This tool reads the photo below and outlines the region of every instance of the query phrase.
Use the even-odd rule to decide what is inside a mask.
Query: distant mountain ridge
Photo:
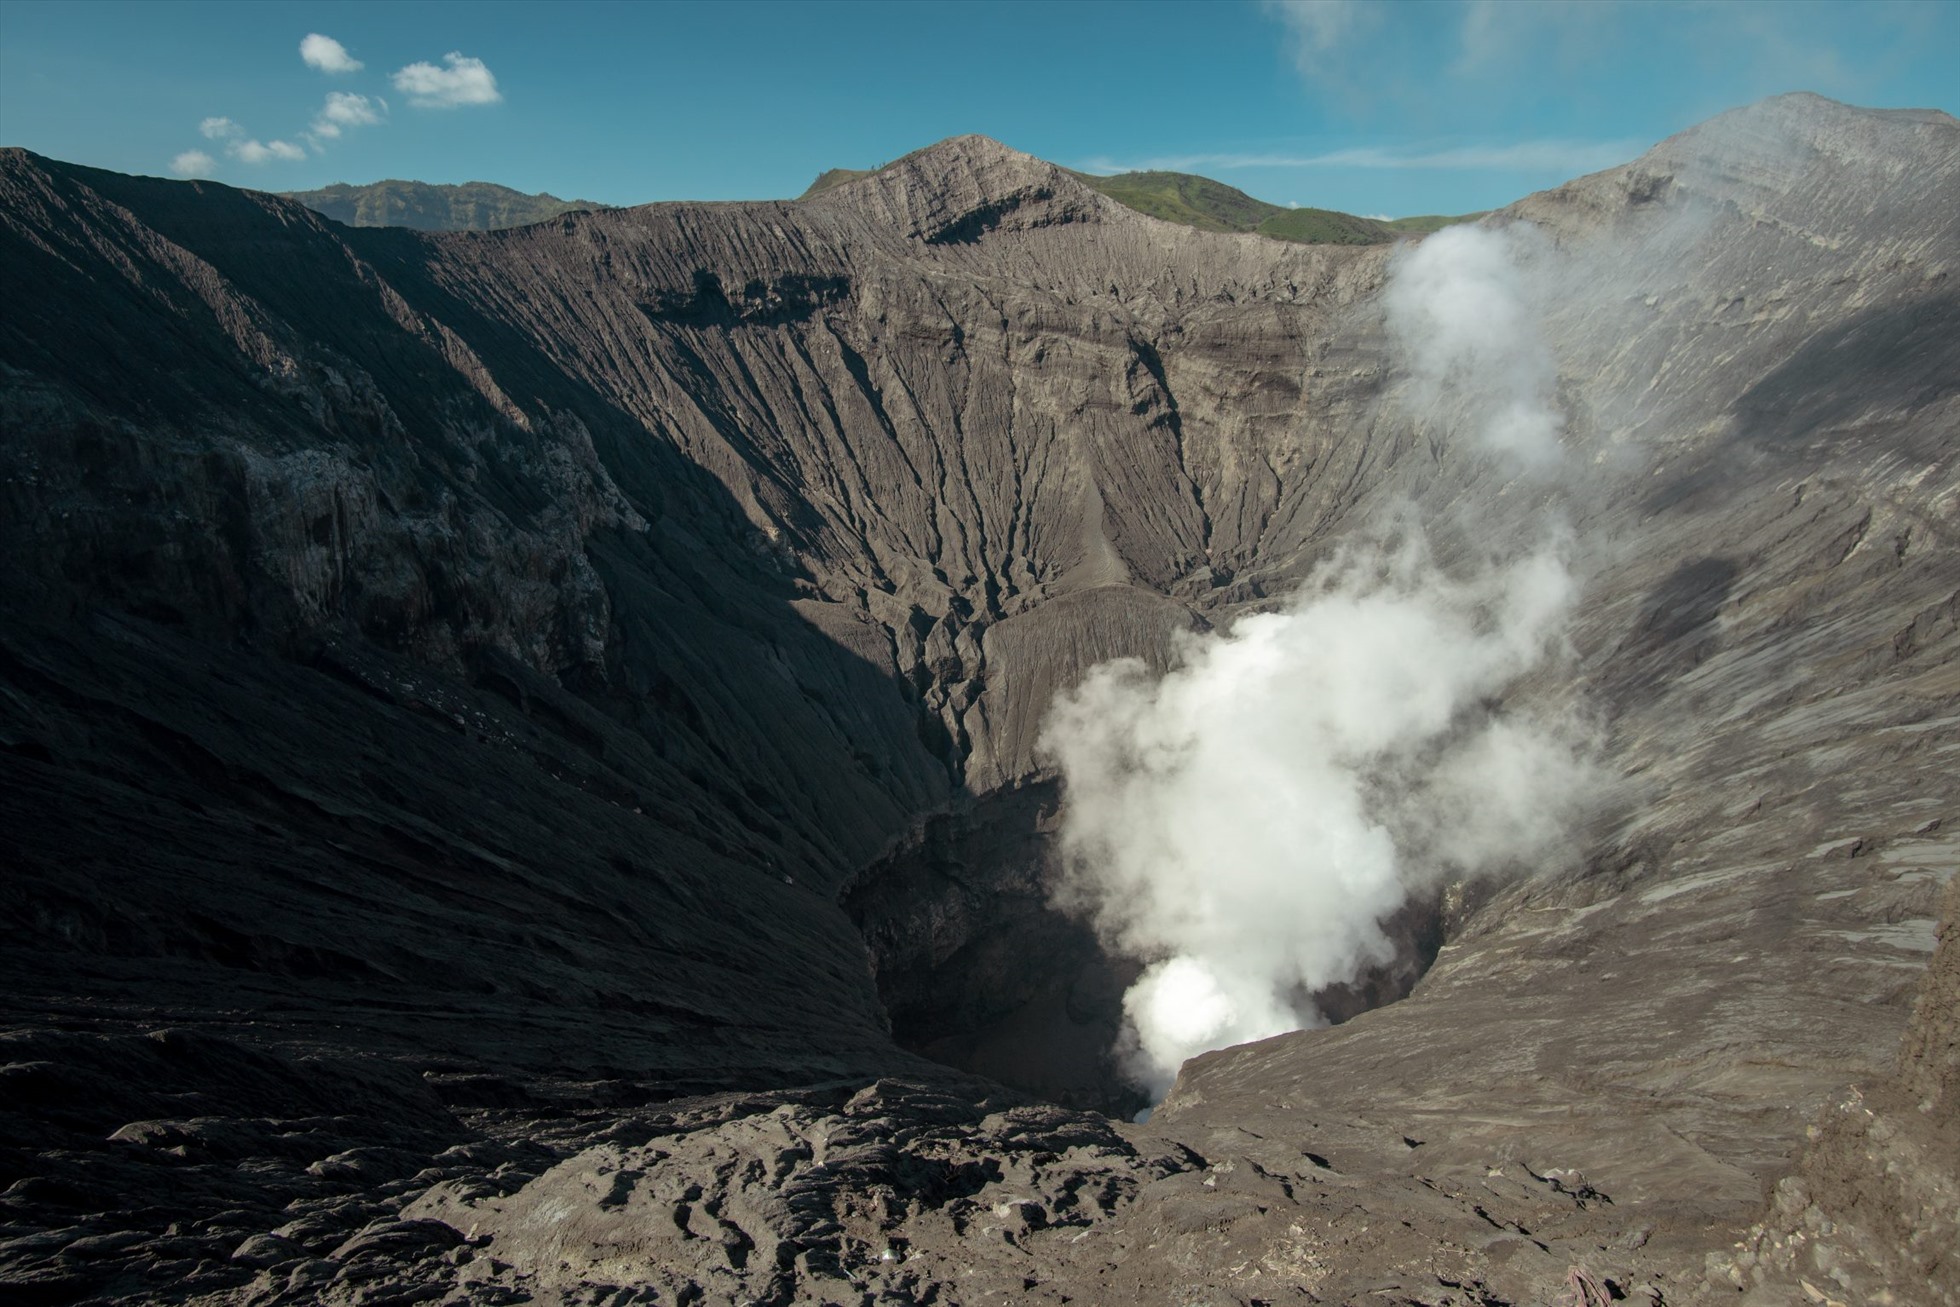
[[[530,195],[493,183],[438,184],[390,179],[363,185],[339,183],[321,189],[281,193],[338,222],[355,227],[403,227],[428,231],[490,230],[518,227],[545,221],[569,212],[611,207],[586,200],[565,200],[546,193]]]
[[[1229,185],[1198,175],[1168,171],[1137,171],[1104,176],[1064,170],[1085,185],[1144,215],[1205,231],[1253,233],[1299,244],[1384,245],[1406,235],[1426,233],[1482,214],[1421,216],[1395,219],[1370,218],[1329,209],[1285,207],[1257,199]],[[583,200],[563,200],[548,193],[528,194],[493,183],[436,184],[392,179],[361,185],[341,183],[315,190],[281,193],[338,222],[355,227],[400,227],[429,231],[492,230],[526,226],[572,212],[613,207]],[[872,175],[881,169],[834,168],[821,173],[798,199],[809,199],[842,184]]]
[[[1450,224],[1482,217],[1482,213],[1377,219],[1322,208],[1286,207],[1262,201],[1228,185],[1199,175],[1161,170],[1127,172],[1104,176],[1064,169],[1078,181],[1133,210],[1155,218],[1207,231],[1253,233],[1296,243],[1358,245],[1385,244],[1407,235],[1429,233]],[[840,185],[872,174],[880,169],[833,168],[822,173],[798,199],[808,199]]]

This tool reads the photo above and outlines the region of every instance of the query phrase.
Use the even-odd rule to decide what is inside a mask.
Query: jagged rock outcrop
[[[1879,113],[1784,96],[1494,216],[1542,225],[1573,270],[1549,321],[1576,446],[1601,452],[1564,509],[1594,549],[1571,677],[1528,692],[1590,695],[1629,788],[1575,863],[1496,891],[1459,926],[1411,997],[1338,1026],[1198,1058],[1147,1127],[1040,1109],[893,1046],[886,1012],[945,1013],[970,1061],[1072,993],[1090,960],[1055,946],[1011,989],[950,999],[914,974],[944,965],[1003,984],[995,919],[1061,941],[1041,912],[1040,720],[1054,692],[1109,656],[1167,660],[1175,638],[1273,601],[1381,503],[1474,504],[1498,526],[1540,501],[1397,391],[1377,301],[1390,251],[1289,245],[1156,223],[993,141],[960,137],[795,204],[647,205],[478,235],[341,229],[280,198],[0,155],[0,602],[0,817],[12,856],[0,912],[2,1278],[38,1300],[324,1301],[680,1298],[839,1301],[1181,1295],[1180,1301],[1542,1301],[1589,1278],[1651,1301],[1733,1300],[1735,1284],[1708,1256],[1764,1223],[1765,1196],[1800,1160],[1818,1112],[1890,1065],[1930,952],[1937,887],[1953,875],[1960,405],[1960,126],[1941,113]],[[1888,1233],[1810,1179],[1821,1215],[1869,1244]],[[622,1236],[610,1193],[650,1231]],[[1907,1266],[1849,1247],[1846,1266]]]
[[[1895,1071],[1848,1088],[1807,1132],[1810,1142],[1795,1173],[1777,1182],[1770,1212],[1731,1250],[1709,1254],[1710,1277],[1746,1290],[1743,1302],[1793,1302],[1799,1292],[1816,1303],[1910,1297],[1923,1285],[1926,1301],[1949,1304],[1960,1298],[1955,1249],[1960,1248],[1960,989],[1960,877],[1947,882],[1934,956],[1928,965]]]

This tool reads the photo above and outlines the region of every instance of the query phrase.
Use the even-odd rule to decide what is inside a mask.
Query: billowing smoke
[[[1505,709],[1500,700],[1524,676],[1559,659],[1579,588],[1567,563],[1571,538],[1549,518],[1511,552],[1454,575],[1436,562],[1419,517],[1405,506],[1340,549],[1280,611],[1244,617],[1223,633],[1186,639],[1170,672],[1157,677],[1136,659],[1102,665],[1053,707],[1042,742],[1065,779],[1063,902],[1092,916],[1112,949],[1152,962],[1125,997],[1127,1069],[1159,1094],[1185,1059],[1199,1052],[1321,1023],[1310,995],[1393,957],[1380,923],[1416,892],[1448,879],[1529,866],[1559,845],[1593,788],[1587,732],[1573,715]],[[1525,295],[1525,267],[1542,252],[1517,231],[1452,228],[1397,256],[1386,295],[1389,326],[1418,409],[1516,471],[1545,474],[1559,463],[1561,420],[1550,396],[1556,374]]]

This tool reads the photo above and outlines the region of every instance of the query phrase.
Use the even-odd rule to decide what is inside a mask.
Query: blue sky
[[[825,167],[875,165],[952,134],[977,131],[1061,164],[1098,171],[1157,166],[1206,173],[1267,200],[1390,215],[1483,209],[1634,155],[1657,140],[1723,110],[1781,91],[1811,90],[1862,105],[1960,108],[1960,3],[1799,3],[1795,4],[1305,0],[1294,3],[667,3],[668,4],[0,2],[0,143],[129,173],[201,175],[275,191],[396,176],[448,183],[476,179],[607,203],[793,196]]]

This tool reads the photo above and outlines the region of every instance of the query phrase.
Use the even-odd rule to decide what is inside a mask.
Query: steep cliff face
[[[1930,944],[1934,892],[1953,872],[1960,370],[1960,127],[1944,115],[1872,113],[1793,96],[1726,117],[1490,219],[1538,223],[1559,249],[1548,326],[1584,475],[1551,488],[1515,480],[1397,388],[1379,298],[1393,253],[1197,232],[1130,212],[1047,163],[965,136],[792,204],[648,205],[485,234],[342,229],[275,197],[0,155],[0,545],[9,561],[0,642],[0,815],[16,855],[0,920],[10,1122],[7,1272],[47,1294],[201,1292],[351,1301],[380,1283],[576,1295],[630,1282],[639,1255],[738,1295],[1195,1292],[1341,1299],[1393,1278],[1414,1302],[1542,1299],[1577,1265],[1670,1302],[1702,1290],[1703,1252],[1752,1220],[1829,1096],[1892,1057]],[[1106,1126],[997,1098],[891,1042],[1006,1075],[1026,1047],[1108,1027],[1121,981],[1042,900],[1053,792],[1035,740],[1054,693],[1114,655],[1167,664],[1176,641],[1282,597],[1354,526],[1396,500],[1503,529],[1555,499],[1592,550],[1572,670],[1525,693],[1588,695],[1627,786],[1569,864],[1496,892],[1461,925],[1412,997],[1339,1026],[1197,1059],[1148,1128]],[[671,1211],[677,1251],[622,1250],[605,1194]],[[1095,1102],[1110,1073],[1092,1060],[1021,1080]],[[526,1212],[594,1204],[579,1240],[536,1243]],[[196,1199],[123,1201],[186,1182]]]

